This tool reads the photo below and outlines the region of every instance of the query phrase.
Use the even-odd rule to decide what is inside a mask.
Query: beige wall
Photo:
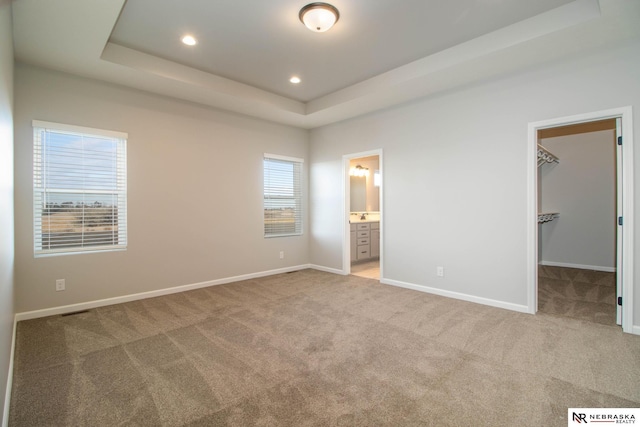
[[[8,411],[6,391],[9,378],[9,373],[14,314],[14,255],[13,168],[13,44],[11,10],[11,2],[4,0],[0,0],[0,404],[2,408],[1,412],[7,420]]]
[[[561,163],[544,165],[539,170],[541,199],[540,212],[560,212],[559,219],[540,225],[542,263],[602,270],[610,270],[616,267],[615,249],[616,241],[616,219],[615,130],[602,131],[542,139],[542,145],[558,157]]]
[[[303,186],[306,212],[308,168],[308,132],[149,94],[24,65],[17,65],[15,79],[15,124],[16,250],[16,312],[22,312],[91,301],[308,264],[308,214],[303,236],[263,239],[262,162],[264,152],[305,159]],[[32,220],[32,123],[33,119],[128,132],[128,251],[34,258]],[[55,279],[66,278],[66,292],[55,292]],[[285,259],[279,259],[279,251],[285,251]]]
[[[311,198],[312,232],[323,238],[311,240],[311,263],[342,270],[344,232],[342,155],[384,149],[383,252],[383,280],[484,302],[496,302],[508,308],[527,308],[528,214],[528,123],[634,105],[634,129],[640,130],[640,84],[640,41],[636,39],[617,46],[608,46],[518,73],[463,87],[382,111],[311,130]],[[640,202],[640,151],[636,135],[635,164],[635,200]],[[634,325],[640,326],[640,280],[635,280],[634,307]],[[436,277],[436,266],[444,266],[445,277]],[[640,256],[636,253],[635,271],[640,273]],[[636,209],[636,225],[640,217],[640,210]],[[636,227],[636,248],[640,227]]]

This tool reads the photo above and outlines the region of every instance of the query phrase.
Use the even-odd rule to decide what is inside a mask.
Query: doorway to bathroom
[[[381,149],[371,151],[351,154],[343,156],[345,190],[344,195],[345,230],[343,249],[343,267],[344,273],[376,280],[380,280],[382,276],[382,266],[383,252],[382,199],[383,178]]]

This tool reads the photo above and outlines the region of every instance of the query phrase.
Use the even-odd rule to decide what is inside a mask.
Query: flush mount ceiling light
[[[329,4],[320,2],[316,2],[305,5],[299,12],[299,19],[306,27],[315,32],[324,32],[330,29],[339,19],[339,11],[333,6]]]
[[[197,42],[195,38],[191,35],[186,35],[181,38],[181,40],[182,42],[187,45],[192,46],[196,44],[197,44]]]
[[[301,79],[297,76],[293,76],[288,80],[293,84],[299,84],[301,81]]]

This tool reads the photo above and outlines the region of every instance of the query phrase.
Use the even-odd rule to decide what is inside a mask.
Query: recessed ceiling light
[[[301,82],[301,80],[300,78],[296,76],[292,76],[289,80],[292,84],[297,84]]]
[[[181,41],[185,44],[191,46],[196,45],[197,43],[196,39],[192,36],[190,35],[186,35],[182,37]]]

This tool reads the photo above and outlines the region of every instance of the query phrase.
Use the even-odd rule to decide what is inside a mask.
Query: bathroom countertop
[[[378,222],[380,221],[379,218],[374,218],[370,219],[368,218],[364,220],[358,218],[356,219],[350,219],[350,221],[349,222],[353,224],[358,223],[369,223]]]

